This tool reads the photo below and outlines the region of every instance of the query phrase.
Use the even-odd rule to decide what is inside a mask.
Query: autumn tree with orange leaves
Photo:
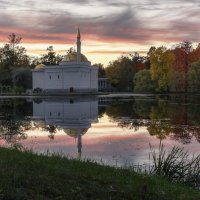
[[[200,81],[198,76],[194,73],[199,74],[198,70],[200,67],[199,63],[200,59],[200,45],[199,43],[195,49],[194,45],[190,42],[182,42],[178,44],[173,49],[169,49],[165,47],[151,47],[147,55],[145,62],[149,65],[151,75],[151,79],[154,81],[154,86],[156,86],[155,90],[158,92],[188,92],[200,90],[197,85]],[[147,80],[146,77],[141,77],[144,73],[140,75],[140,79],[134,79],[134,84],[138,86],[143,84],[144,85],[149,84],[150,81],[148,79],[148,83],[141,83],[141,80]],[[140,83],[137,83],[136,80],[140,81]],[[133,77],[137,77],[137,73],[136,75]]]

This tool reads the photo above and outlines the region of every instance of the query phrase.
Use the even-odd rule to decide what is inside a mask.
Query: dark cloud
[[[68,0],[58,0],[56,1],[64,4],[66,3],[79,4],[77,5],[87,4],[87,5],[93,2],[94,1],[88,0],[72,0],[74,1]]]
[[[48,0],[39,1],[27,0],[16,1],[8,0],[0,0],[0,26],[1,28],[0,37],[10,32],[16,31],[20,33],[26,38],[30,40],[39,40],[61,42],[64,40],[68,42],[72,40],[70,35],[74,34],[77,26],[79,25],[86,38],[93,40],[98,40],[108,42],[126,42],[142,44],[150,43],[154,41],[173,41],[189,40],[196,41],[200,40],[199,29],[200,31],[199,20],[200,16],[199,9],[200,2],[195,0],[189,2],[185,0],[170,0],[166,1],[162,0],[147,0],[141,1],[137,0],[133,2],[124,0],[72,0],[56,0],[58,1]]]

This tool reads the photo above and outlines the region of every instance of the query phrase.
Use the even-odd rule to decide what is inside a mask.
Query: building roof
[[[62,61],[67,62],[73,62],[77,61],[77,52],[71,52],[66,55],[64,57]],[[81,62],[88,62],[88,60],[86,56],[82,54],[81,55]]]
[[[45,65],[43,64],[39,64],[34,68],[37,69],[44,69]]]

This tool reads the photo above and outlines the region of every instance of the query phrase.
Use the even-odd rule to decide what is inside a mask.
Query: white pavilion
[[[90,93],[98,91],[98,68],[90,66],[92,65],[82,53],[81,55],[81,35],[78,27],[77,40],[77,52],[71,52],[65,55],[62,61],[57,65],[46,65],[40,64],[33,69],[32,71],[33,91],[38,90],[42,91],[46,93],[53,93],[57,94],[62,93]]]

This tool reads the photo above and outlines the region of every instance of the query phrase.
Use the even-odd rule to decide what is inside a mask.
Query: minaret
[[[80,63],[81,61],[81,37],[79,28],[78,26],[77,37],[77,63]]]

